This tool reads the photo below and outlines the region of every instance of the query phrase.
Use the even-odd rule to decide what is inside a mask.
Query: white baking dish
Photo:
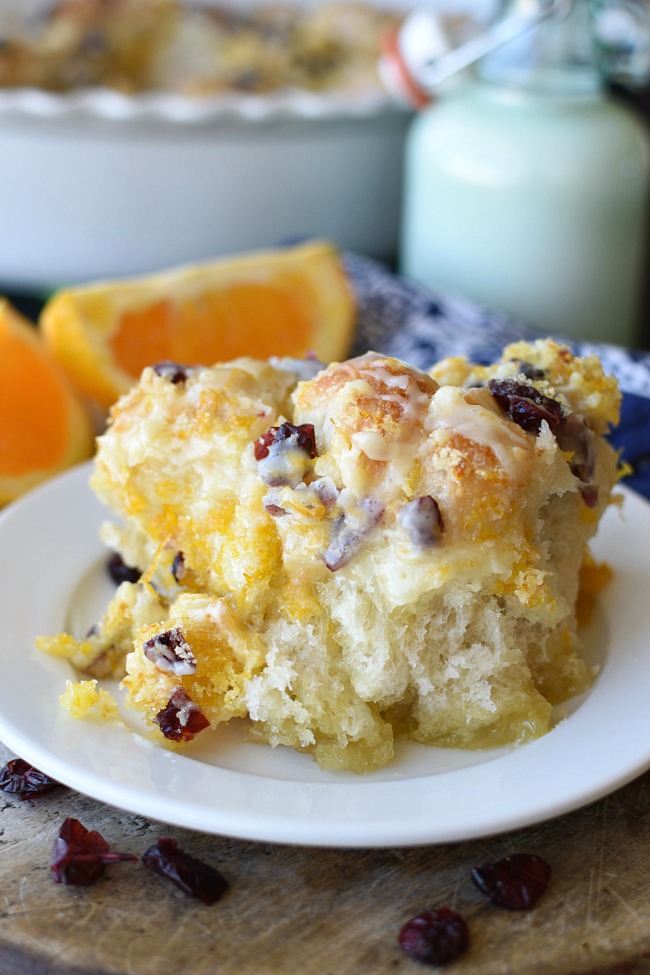
[[[196,99],[162,93],[127,96],[106,90],[85,90],[59,95],[33,89],[0,90],[0,287],[45,289],[67,282],[142,272],[237,250],[270,246],[289,238],[306,235],[328,236],[341,246],[388,260],[396,255],[400,205],[403,143],[410,115],[379,91],[321,95],[289,90],[263,96],[237,95]]]

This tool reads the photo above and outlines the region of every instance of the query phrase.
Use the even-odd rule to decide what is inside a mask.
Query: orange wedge
[[[324,362],[345,358],[350,348],[356,304],[337,250],[329,242],[318,241],[283,249],[253,253],[169,270],[150,276],[91,284],[59,291],[46,304],[39,319],[44,340],[80,391],[105,408],[130,388],[145,366],[166,360],[192,365],[209,365],[245,354],[262,359],[273,355],[301,357],[311,352]]]
[[[0,299],[0,360],[2,364],[2,379],[0,383],[0,505],[9,502],[54,474],[91,455],[94,447],[93,425],[89,414],[77,398],[66,376],[38,336],[36,329],[4,299]]]

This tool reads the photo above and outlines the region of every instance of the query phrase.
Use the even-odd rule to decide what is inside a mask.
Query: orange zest
[[[93,448],[93,430],[90,416],[73,391],[67,378],[39,338],[35,328],[4,299],[0,299],[0,360],[4,369],[0,387],[0,504],[7,503],[52,475],[91,455]]]
[[[174,269],[143,277],[98,283],[61,290],[46,303],[39,325],[47,345],[82,393],[106,408],[131,387],[145,366],[168,360],[190,365],[209,365],[245,354],[264,359],[272,355],[302,357],[311,352],[324,362],[345,358],[350,349],[355,313],[354,297],[336,248],[322,240],[287,248],[247,254]]]

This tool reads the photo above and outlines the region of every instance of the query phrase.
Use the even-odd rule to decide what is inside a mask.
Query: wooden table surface
[[[409,959],[395,944],[400,924],[421,911],[445,904],[463,913],[469,925],[472,944],[468,953],[444,970],[454,975],[648,975],[650,971],[650,772],[602,801],[545,824],[486,840],[438,846],[367,850],[333,850],[270,845],[195,834],[124,813],[61,788],[37,801],[21,801],[0,792],[0,975],[272,975],[415,975],[433,970]],[[66,815],[102,833],[114,851],[142,854],[159,836],[174,836],[186,851],[218,867],[232,884],[224,900],[208,908],[137,864],[115,863],[93,887],[66,887],[54,884],[49,868],[53,839]],[[533,912],[520,913],[494,908],[469,880],[472,866],[515,852],[531,852],[546,858],[554,870],[550,888]],[[0,766],[12,756],[0,745]]]

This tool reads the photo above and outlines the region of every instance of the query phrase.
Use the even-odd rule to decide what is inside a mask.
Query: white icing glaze
[[[385,402],[392,402],[400,406],[404,420],[412,421],[427,407],[430,398],[429,394],[421,390],[417,382],[413,376],[405,372],[393,373],[387,366],[394,360],[379,359],[372,362],[372,373],[377,381],[390,390],[395,390],[395,393],[379,392],[373,394]],[[402,364],[396,363],[400,368]]]
[[[510,477],[517,478],[530,452],[533,441],[513,424],[509,423],[492,409],[476,403],[467,402],[463,391],[455,387],[447,386],[439,389],[432,401],[428,427],[439,443],[446,443],[456,434],[492,451],[500,465]]]
[[[410,464],[414,454],[416,445],[414,442],[386,439],[380,431],[359,431],[352,434],[351,438],[353,445],[358,451],[362,451],[370,460],[396,464],[403,468]]]

